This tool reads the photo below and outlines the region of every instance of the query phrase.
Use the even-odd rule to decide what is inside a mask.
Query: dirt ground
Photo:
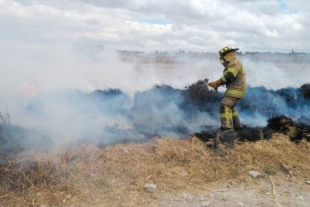
[[[265,178],[253,185],[243,184],[225,184],[217,188],[209,189],[204,192],[192,192],[188,191],[180,192],[168,192],[162,191],[150,192],[147,201],[148,205],[136,203],[132,200],[128,200],[124,199],[120,196],[115,195],[115,200],[114,204],[110,202],[107,205],[98,195],[98,198],[91,201],[79,202],[68,206],[65,201],[62,206],[66,206],[74,207],[78,206],[101,207],[180,207],[309,207],[310,203],[310,185],[294,181],[278,180],[273,177],[275,186],[273,186],[268,178]],[[55,206],[53,205],[33,205],[29,204],[28,206],[44,207]],[[12,207],[9,205],[4,205],[0,203],[0,207]],[[131,194],[132,192],[127,192]]]
[[[184,192],[183,194],[167,195],[163,198],[158,198],[158,201],[154,201],[154,206],[163,207],[218,207],[216,206],[225,207],[265,207],[281,206],[284,207],[310,207],[310,185],[294,181],[278,180],[273,177],[274,187],[271,183],[270,179],[266,178],[260,180],[257,184],[262,184],[260,185],[251,186],[246,184],[229,184],[213,190],[209,190],[204,193],[194,194],[196,193]]]
[[[236,183],[240,181],[229,180],[226,182],[211,183],[212,187],[206,187],[210,184],[205,185],[205,191],[201,185],[191,186],[189,189],[199,188],[199,190],[189,190],[163,191],[158,189],[153,192],[145,192],[148,196],[143,196],[146,200],[142,203],[138,201],[141,194],[133,192],[126,192],[137,198],[130,199],[123,197],[123,194],[115,195],[115,202],[109,202],[109,205],[105,205],[104,200],[99,198],[84,204],[80,203],[79,206],[90,206],[99,207],[103,206],[116,207],[133,207],[137,206],[146,207],[310,207],[310,185],[303,181],[291,178],[288,179],[283,176],[272,176],[264,175],[263,177],[255,178],[249,177],[242,183]]]

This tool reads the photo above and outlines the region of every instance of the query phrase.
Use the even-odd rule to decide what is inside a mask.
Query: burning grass
[[[190,104],[195,104],[198,108],[200,110],[207,111],[211,112],[214,108],[214,104],[215,102],[220,100],[220,96],[217,92],[217,91],[212,90],[211,91],[207,85],[209,82],[208,78],[204,80],[199,80],[196,82],[190,85],[185,88],[184,95],[185,103],[187,104],[192,103]]]
[[[235,132],[237,140],[243,142],[247,141],[254,142],[260,140],[267,140],[271,138],[273,133],[281,133],[288,136],[292,142],[298,143],[303,140],[310,141],[310,126],[302,123],[295,123],[292,119],[285,116],[278,116],[272,118],[268,120],[268,123],[266,127],[250,127],[246,125],[241,129]],[[201,140],[205,142],[212,148],[216,148],[219,141],[218,137],[220,133],[219,134],[219,129],[214,129],[211,127],[206,127],[206,130],[193,134]]]
[[[230,179],[236,182],[245,182],[248,178],[248,172],[253,169],[262,172],[275,172],[276,176],[285,177],[286,173],[281,168],[281,162],[285,163],[292,170],[299,173],[295,175],[296,179],[303,180],[310,174],[309,157],[310,143],[303,140],[298,144],[291,142],[289,138],[282,134],[274,134],[270,140],[260,140],[256,142],[238,142],[232,150],[221,147],[214,149],[207,148],[207,144],[196,137],[185,139],[171,139],[163,137],[153,138],[149,143],[121,143],[105,148],[84,144],[77,146],[65,148],[56,152],[40,153],[22,152],[13,157],[7,157],[0,167],[1,188],[0,193],[0,204],[12,206],[99,206],[103,204],[111,206],[152,206],[149,200],[167,192],[200,191],[205,191],[212,188],[218,182],[225,182]],[[146,183],[153,183],[157,185],[157,191],[152,194],[146,192],[143,188]]]
[[[279,117],[275,117],[268,120],[268,125],[266,126],[274,132],[282,133],[288,135],[291,141],[298,143],[304,139],[308,141],[310,141],[310,126],[302,123],[296,123],[290,118],[283,116],[277,116]]]
[[[310,97],[310,84],[308,83],[304,84],[300,87],[300,88],[302,92],[303,96],[305,99],[309,99]]]

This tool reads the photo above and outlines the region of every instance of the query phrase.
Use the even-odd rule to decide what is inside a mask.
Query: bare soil
[[[189,192],[185,192],[181,194],[170,195],[170,197],[158,198],[158,202],[154,201],[154,206],[167,207],[190,207],[207,206],[214,207],[218,206],[227,207],[236,207],[245,206],[250,207],[254,206],[267,207],[277,206],[294,207],[308,207],[310,203],[310,187],[304,183],[300,183],[297,181],[287,181],[280,178],[274,177],[275,187],[270,183],[268,178],[262,178],[257,181],[255,185],[251,185],[252,181],[242,184],[236,184],[230,185],[226,183],[222,183],[222,187],[218,187],[213,189],[208,190],[204,193],[197,194]]]

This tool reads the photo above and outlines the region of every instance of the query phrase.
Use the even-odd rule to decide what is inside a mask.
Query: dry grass
[[[277,176],[286,178],[287,174],[281,167],[281,161],[292,170],[297,180],[309,179],[310,169],[309,160],[310,143],[303,141],[297,145],[291,142],[288,137],[281,134],[275,134],[271,140],[262,140],[254,143],[246,142],[236,144],[232,150],[221,147],[215,150],[209,148],[196,137],[181,140],[162,137],[154,139],[147,143],[142,144],[132,143],[122,143],[104,149],[91,145],[82,145],[63,149],[57,152],[52,152],[41,154],[28,152],[7,159],[4,165],[0,165],[0,204],[11,206],[102,206],[103,202],[107,206],[152,206],[151,200],[156,199],[159,195],[163,196],[167,192],[182,192],[186,190],[196,192],[208,190],[220,183],[230,180],[237,182],[245,182],[249,180],[248,172],[253,169],[263,173],[275,172]],[[152,183],[157,185],[157,192],[148,194],[143,188],[146,183]]]

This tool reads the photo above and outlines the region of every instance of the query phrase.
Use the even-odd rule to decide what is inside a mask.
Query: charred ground
[[[133,101],[124,93],[118,89],[97,90],[88,94],[73,90],[65,90],[60,93],[62,97],[66,97],[65,102],[75,108],[87,118],[112,116],[112,121],[116,117],[126,120],[128,126],[124,127],[120,121],[108,125],[104,124],[91,138],[87,132],[82,132],[76,142],[81,143],[85,142],[95,144],[99,146],[107,146],[122,142],[146,142],[153,137],[162,136],[177,138],[186,138],[194,135],[207,142],[215,138],[218,130],[218,108],[223,93],[209,89],[207,85],[208,79],[196,81],[183,89],[176,89],[168,85],[156,85],[149,90],[138,92],[133,96]],[[287,88],[276,90],[268,90],[263,87],[249,87],[246,97],[238,103],[237,108],[245,128],[236,133],[240,141],[256,141],[262,139],[269,139],[273,133],[282,133],[289,136],[293,142],[299,142],[303,139],[309,140],[309,114],[310,109],[309,84],[305,84],[298,88]],[[24,128],[11,124],[8,112],[0,114],[0,140],[2,151],[9,151],[16,148],[23,149],[48,147],[52,145],[54,139],[40,129],[32,128]],[[39,100],[34,99],[26,108],[29,114],[36,114],[41,112],[44,107]],[[255,126],[251,121],[261,119],[266,125]],[[79,106],[75,106],[75,102],[82,102]]]

